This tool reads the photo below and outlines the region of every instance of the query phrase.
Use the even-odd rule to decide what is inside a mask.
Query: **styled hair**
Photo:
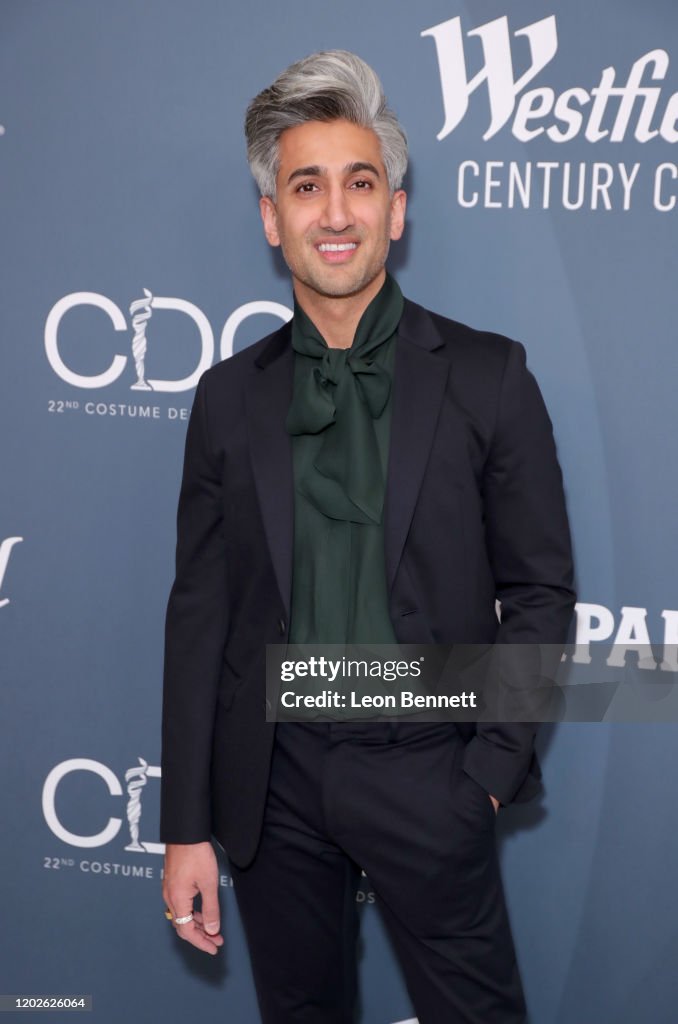
[[[395,114],[388,106],[380,80],[371,67],[355,54],[342,50],[319,51],[291,65],[251,101],[246,111],[245,130],[249,166],[262,195],[276,199],[276,179],[279,168],[279,139],[284,131],[311,121],[329,122],[340,118],[375,132],[380,142],[382,157],[391,194],[400,187],[407,167],[408,151],[406,135]]]

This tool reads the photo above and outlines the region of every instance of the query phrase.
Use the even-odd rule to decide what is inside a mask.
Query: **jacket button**
[[[280,634],[284,635],[286,631],[286,624],[285,619],[281,617],[278,621],[278,626]]]

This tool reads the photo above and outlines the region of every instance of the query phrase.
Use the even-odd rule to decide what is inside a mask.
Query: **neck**
[[[335,298],[321,295],[298,280],[294,279],[294,292],[297,300],[307,315],[314,323],[329,347],[334,348],[350,348],[353,342],[359,321],[370,303],[379,292],[385,280],[386,273],[383,268],[380,273],[366,288],[355,294]]]

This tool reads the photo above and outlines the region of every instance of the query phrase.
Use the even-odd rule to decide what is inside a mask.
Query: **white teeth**
[[[323,243],[318,246],[319,252],[338,252],[356,249],[357,245],[356,243],[343,243],[339,244],[327,243]]]

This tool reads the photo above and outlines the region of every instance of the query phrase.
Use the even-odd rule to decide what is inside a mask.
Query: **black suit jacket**
[[[162,761],[161,839],[166,842],[193,843],[215,836],[236,864],[245,865],[255,854],[265,801],[274,726],[265,722],[265,644],[285,642],[289,622],[293,545],[293,482],[291,444],[284,423],[292,394],[293,356],[289,323],[251,347],[206,371],[199,383],[188,428],[179,506],[176,575],[167,610]],[[390,448],[384,518],[390,618],[400,643],[564,643],[575,603],[568,520],[550,420],[521,344],[447,320],[407,300],[397,335]],[[535,727],[530,724],[458,725],[466,742],[464,769],[503,803],[531,798],[540,790],[540,772],[533,749]],[[501,601],[501,624],[494,607]]]

